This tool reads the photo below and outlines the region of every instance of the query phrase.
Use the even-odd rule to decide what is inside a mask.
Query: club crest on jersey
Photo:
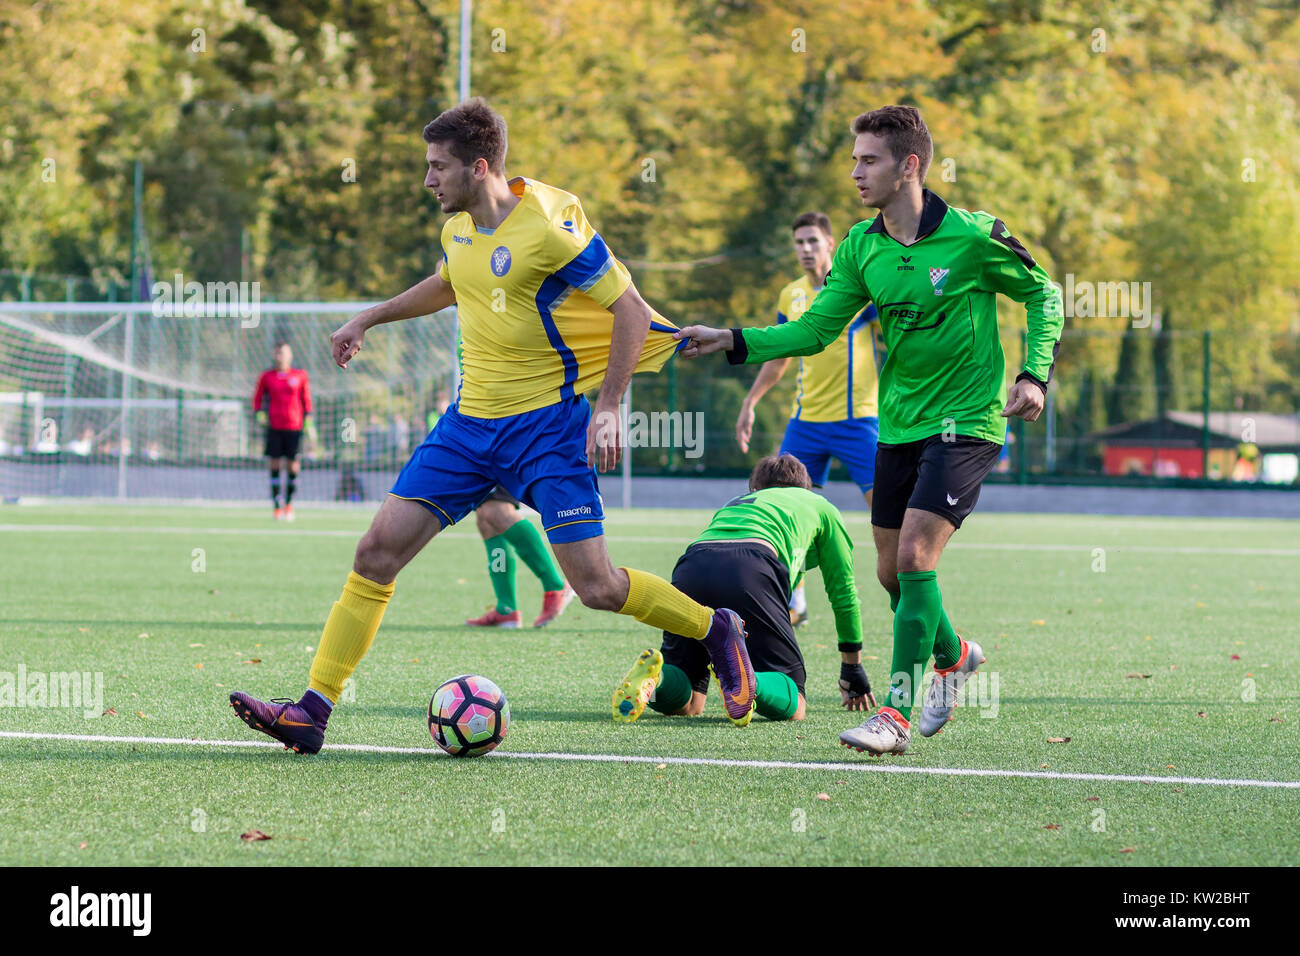
[[[502,277],[507,273],[511,264],[511,255],[509,249],[504,246],[499,246],[491,252],[491,268],[495,276]]]
[[[930,268],[929,273],[932,284],[936,295],[943,295],[944,287],[950,271],[949,268]]]

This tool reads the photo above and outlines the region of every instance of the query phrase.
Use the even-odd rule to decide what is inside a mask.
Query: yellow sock
[[[663,579],[650,573],[630,568],[621,568],[629,577],[629,594],[624,606],[618,613],[630,615],[651,626],[668,632],[696,639],[704,638],[710,627],[713,611],[690,598]]]
[[[310,670],[309,688],[318,692],[336,704],[341,696],[343,685],[369,649],[382,620],[387,604],[394,591],[394,584],[380,585],[351,571],[340,598],[334,605],[326,624]]]

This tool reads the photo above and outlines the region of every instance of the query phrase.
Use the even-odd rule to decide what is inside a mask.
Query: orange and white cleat
[[[276,506],[273,512],[273,519],[277,521],[284,519],[284,508]]]
[[[519,628],[522,623],[522,613],[516,610],[508,614],[499,613],[495,606],[489,606],[487,613],[477,619],[467,619],[465,623],[470,626],[485,627],[493,627],[506,629]]]
[[[291,504],[287,504],[283,510],[283,520],[290,522],[295,521],[295,515],[293,507]]]
[[[542,609],[533,626],[537,628],[543,627],[559,617],[576,596],[576,591],[566,582],[562,590],[544,592]]]

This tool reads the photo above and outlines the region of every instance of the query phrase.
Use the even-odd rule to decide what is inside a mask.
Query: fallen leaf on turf
[[[1244,646],[1245,641],[1234,641],[1234,645],[1237,646]]]
[[[1167,770],[1168,769],[1176,769],[1175,765],[1170,764],[1172,765],[1165,765]]]
[[[802,740],[807,738],[805,737],[807,736],[802,735],[796,735],[796,739]]]
[[[1051,830],[1060,830],[1060,825],[1054,823],[1045,825],[1044,829]]]
[[[1094,802],[1100,800],[1099,796],[1089,796],[1091,797],[1085,798],[1085,802]]]
[[[200,662],[194,665],[195,669],[203,669],[204,665]]]
[[[1041,763],[1043,764],[1039,764],[1040,768],[1048,768],[1050,764],[1046,763]]]
[[[1203,602],[1197,601],[1196,603],[1196,607],[1201,608],[1207,607],[1208,605]]]
[[[1144,639],[1150,641],[1148,640],[1152,640],[1152,636],[1150,635],[1146,635]]]
[[[419,659],[412,659],[407,662],[409,663],[419,663]]]
[[[1031,623],[1038,626],[1045,626],[1045,619],[1038,619],[1031,622]]]
[[[1274,716],[1269,718],[1269,722],[1280,723],[1285,723],[1285,719],[1279,716]]]
[[[465,584],[467,583],[467,579],[461,578],[462,579],[457,579],[457,584]]]
[[[138,636],[139,639],[145,639],[149,638],[149,634],[145,633],[140,633]]]
[[[1179,788],[1175,787],[1177,788],[1173,788],[1173,792],[1175,792],[1179,793],[1184,792],[1183,788]]]
[[[114,708],[111,707],[102,712],[101,716],[116,716],[119,712]]]
[[[879,657],[875,655],[864,655],[863,658],[869,660],[879,660]]]
[[[815,644],[814,646],[819,649],[825,649],[827,645],[823,644]]]
[[[137,716],[141,718],[147,719],[147,715],[141,711],[137,711]]]
[[[1240,655],[1234,653],[1230,656],[1230,660],[1235,660],[1233,661],[1241,660],[1241,659]]]
[[[1128,847],[1120,850],[1117,852],[1124,853],[1131,853],[1135,852],[1136,847]]]
[[[816,798],[821,801],[830,801],[831,799],[830,794],[823,792],[818,793]]]
[[[209,593],[214,595],[219,594],[219,590],[215,589],[211,589],[210,588]]]
[[[89,629],[85,627],[80,627],[78,628],[79,632],[86,633]]]
[[[270,840],[270,836],[259,830],[251,830],[241,834],[240,839],[249,842],[257,841]]]
[[[1172,671],[1177,669],[1177,665],[1175,664],[1170,664],[1168,668]]]
[[[1050,737],[1046,738],[1047,742],[1054,743],[1068,743],[1073,738],[1066,736],[1068,737]]]
[[[667,765],[666,763],[661,763],[656,765],[656,769],[661,770],[666,769]]]
[[[87,848],[88,844],[87,842],[81,842],[78,846],[78,850],[83,850]]]
[[[1143,679],[1148,679],[1153,675],[1142,673],[1136,672],[1132,672],[1125,675],[1126,678]]]
[[[190,643],[188,648],[201,648],[205,645],[201,643]]]
[[[262,662],[260,658],[252,658],[241,661],[241,663],[245,664],[256,665]]]

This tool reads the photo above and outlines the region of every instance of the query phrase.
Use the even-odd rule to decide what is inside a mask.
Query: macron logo
[[[461,236],[453,236],[453,242],[456,243],[468,245],[472,245],[472,239],[468,237]]]
[[[556,518],[564,518],[575,517],[581,515],[588,515],[592,513],[592,509],[589,505],[580,507],[557,511]]]
[[[78,886],[73,885],[69,893],[58,893],[51,897],[50,925],[57,927],[130,927],[134,936],[148,936],[151,930],[151,893],[81,893]]]

